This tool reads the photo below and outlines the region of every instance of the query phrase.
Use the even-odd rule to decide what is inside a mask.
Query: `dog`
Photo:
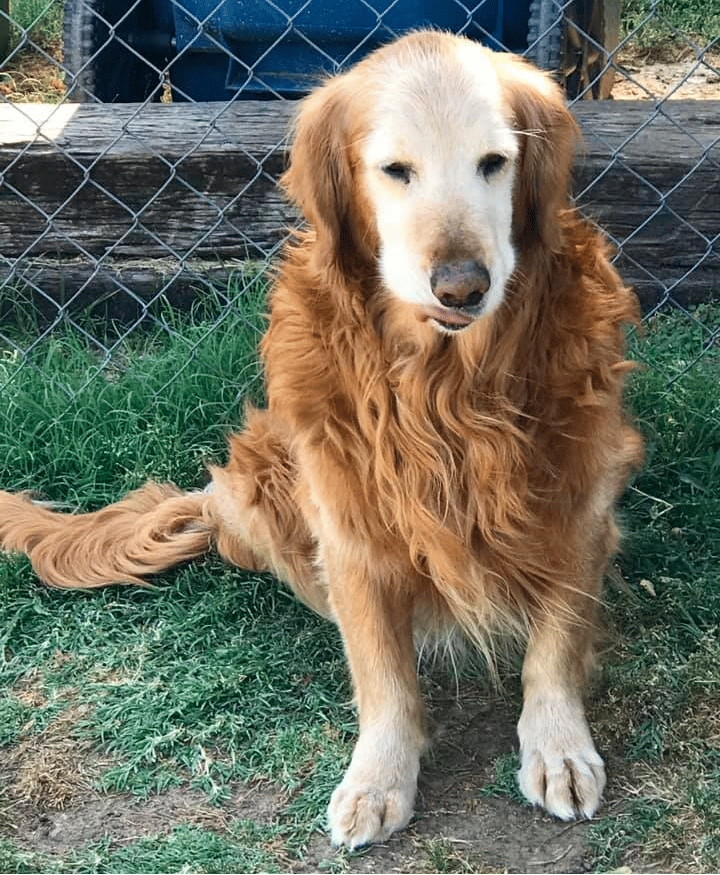
[[[606,777],[584,716],[583,693],[593,661],[593,639],[604,571],[619,542],[613,507],[644,452],[641,439],[624,415],[621,395],[627,371],[623,324],[638,320],[638,303],[613,269],[603,236],[574,210],[568,193],[577,128],[553,80],[516,56],[492,52],[465,37],[419,30],[373,52],[353,68],[328,80],[300,104],[283,185],[308,222],[286,246],[270,297],[269,326],[261,344],[268,407],[248,410],[244,429],[230,438],[227,466],[212,468],[209,489],[192,492],[152,482],[110,507],[88,514],[57,514],[21,495],[0,495],[0,541],[6,550],[26,552],[39,578],[56,587],[92,587],[144,579],[213,548],[236,566],[275,573],[310,607],[340,626],[359,714],[359,736],[346,774],[329,801],[331,841],[351,848],[384,840],[410,822],[428,729],[416,675],[416,636],[458,630],[492,659],[496,640],[520,640],[524,646],[519,785],[526,798],[562,819],[592,816],[600,803]]]

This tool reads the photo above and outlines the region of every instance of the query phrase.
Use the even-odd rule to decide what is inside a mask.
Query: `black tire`
[[[562,64],[563,34],[563,19],[562,6],[553,0],[533,0],[530,4],[530,11],[528,25],[528,49],[526,56],[542,69],[553,72],[559,71]]]
[[[162,71],[169,58],[169,39],[167,49],[148,51],[141,55],[131,49],[130,45],[141,44],[142,35],[157,33],[150,0],[71,0],[66,0],[64,14],[64,61],[69,99],[76,102],[141,102],[147,99],[159,101],[162,94]],[[118,25],[112,37],[110,27]]]

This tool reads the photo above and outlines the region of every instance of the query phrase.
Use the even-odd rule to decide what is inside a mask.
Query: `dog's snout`
[[[430,279],[431,289],[438,300],[445,306],[459,309],[476,307],[480,303],[490,287],[491,280],[487,268],[480,262],[474,259],[441,262],[433,268]]]

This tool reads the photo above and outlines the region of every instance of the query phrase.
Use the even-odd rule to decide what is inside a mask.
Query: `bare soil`
[[[670,59],[652,60],[638,51],[627,51],[619,57],[620,70],[616,74],[612,92],[612,99],[644,99],[658,101],[663,99],[680,100],[720,100],[720,53],[707,51],[700,59],[689,49],[685,54]]]

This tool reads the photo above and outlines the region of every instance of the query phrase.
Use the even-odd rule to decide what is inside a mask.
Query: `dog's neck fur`
[[[570,531],[569,521],[583,506],[599,468],[605,465],[621,423],[607,414],[617,406],[625,369],[622,323],[634,317],[633,301],[598,246],[597,236],[588,224],[569,215],[564,218],[564,250],[560,258],[551,252],[519,266],[502,308],[458,335],[446,336],[418,319],[411,307],[388,297],[373,278],[335,277],[331,286],[314,268],[312,237],[292,249],[271,298],[271,323],[264,344],[270,410],[288,421],[298,451],[318,453],[326,464],[347,472],[349,501],[366,503],[383,522],[389,536],[408,546],[419,567],[431,567],[431,577],[452,579],[452,592],[463,592],[479,554],[492,573],[473,585],[487,588],[488,604],[493,602],[491,581],[516,577],[542,589],[543,574],[557,583],[559,553],[572,554],[573,544],[555,543],[552,569],[543,569],[543,533]],[[518,556],[533,557],[537,567],[518,569]],[[527,544],[537,542],[539,552],[528,551]]]

